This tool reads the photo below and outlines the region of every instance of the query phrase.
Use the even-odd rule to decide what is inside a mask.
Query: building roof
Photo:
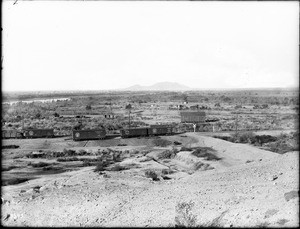
[[[181,114],[179,115],[184,116],[205,116],[205,112],[201,111],[183,111],[179,113]]]

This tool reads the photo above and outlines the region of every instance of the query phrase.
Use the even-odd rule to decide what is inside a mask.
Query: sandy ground
[[[196,133],[186,133],[187,137],[175,136],[162,137],[172,141],[178,141],[189,147],[201,146],[211,147],[216,150],[217,156],[223,158],[218,161],[206,161],[195,157],[189,152],[180,152],[173,160],[154,161],[159,152],[165,149],[158,147],[152,147],[152,151],[145,156],[138,154],[124,160],[120,163],[134,165],[130,170],[116,171],[105,171],[103,175],[93,171],[95,167],[86,167],[79,170],[46,176],[23,183],[2,187],[2,225],[7,226],[139,226],[144,227],[167,226],[175,226],[175,218],[178,214],[175,209],[178,203],[191,201],[195,204],[190,213],[197,217],[196,225],[211,225],[229,227],[267,226],[272,227],[299,227],[299,199],[298,195],[299,185],[299,152],[290,152],[282,155],[262,150],[246,144],[236,144],[213,138]],[[150,168],[155,170],[159,175],[162,169],[168,168],[172,165],[179,170],[175,173],[168,176],[172,179],[155,181],[145,177],[144,171]],[[191,167],[197,160],[210,164],[214,169],[203,171],[191,171]],[[148,140],[138,139],[131,139],[126,142],[129,148],[142,147],[149,147]],[[89,147],[101,146],[96,142],[89,142]],[[70,143],[70,147],[80,147],[80,143]]]

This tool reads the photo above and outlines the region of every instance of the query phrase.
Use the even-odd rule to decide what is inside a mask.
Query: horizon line
[[[126,91],[130,92],[147,91],[175,91],[173,92],[180,91],[184,91],[211,90],[252,90],[281,89],[299,89],[299,86],[290,86],[286,87],[251,87],[231,88],[192,88],[185,90],[171,90],[173,89],[166,90],[158,90],[154,89],[150,90],[132,90],[124,88],[118,89],[63,89],[57,90],[59,89],[49,90],[6,90],[8,91],[2,90],[2,93],[15,93],[20,92],[18,93],[24,92],[22,93],[29,92],[78,92],[92,92],[111,91]]]

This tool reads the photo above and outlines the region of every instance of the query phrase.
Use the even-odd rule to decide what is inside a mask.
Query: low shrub
[[[64,156],[76,156],[76,151],[75,150],[65,149],[63,151]]]
[[[83,167],[93,166],[95,164],[93,163],[92,162],[88,160],[84,160],[82,164]]]
[[[41,169],[44,171],[60,171],[64,170],[60,167],[56,167],[51,165],[50,166],[46,166]]]
[[[163,175],[162,175],[161,178],[162,176],[163,180],[170,180],[173,179],[167,176]]]
[[[158,154],[158,159],[170,159],[175,157],[176,155],[177,154],[173,151],[169,150],[166,150]]]
[[[244,143],[254,143],[255,141],[255,136],[253,132],[246,132],[244,133],[243,133],[239,135],[237,140],[239,141],[237,142]]]
[[[212,137],[216,138],[231,142],[235,142],[234,141],[233,137],[229,136],[219,136],[215,135]]]
[[[30,165],[35,168],[43,167],[48,166],[51,164],[49,163],[43,162],[40,162],[36,163],[31,163],[27,164]]]
[[[6,167],[2,166],[1,170],[4,171],[9,171],[13,169],[18,168],[17,166],[12,166],[14,165]]]
[[[155,171],[151,170],[148,170],[145,172],[145,176],[148,178],[153,178],[151,179],[155,181],[159,180],[158,177],[157,173]]]
[[[194,151],[193,151],[192,155],[196,156],[197,157],[202,157],[206,159],[206,160],[215,161],[222,159],[218,157],[217,156],[210,152],[208,151],[215,151],[212,148],[208,147],[200,147],[202,148],[198,148]]]
[[[170,174],[176,173],[174,172],[176,171],[169,169],[164,169],[160,172],[165,175]]]
[[[62,157],[64,158],[59,158],[55,159],[59,162],[63,162],[74,161],[79,161],[79,158],[75,157],[71,157],[67,158],[68,157]]]
[[[169,141],[164,139],[155,139],[154,138],[153,143],[155,146],[164,147],[168,146],[172,144],[173,143]]]
[[[180,151],[193,151],[193,149],[188,147],[182,146],[184,147],[181,147]]]
[[[122,166],[118,164],[116,165],[115,165],[109,169],[111,170],[109,171],[120,171],[128,169],[127,167]]]
[[[121,156],[121,152],[116,151],[116,152],[113,153],[112,158],[113,156],[113,161],[116,162],[121,162],[122,161]]]
[[[128,145],[124,143],[120,143],[116,146],[126,146]]]
[[[3,144],[2,149],[15,149],[20,147],[17,145],[4,145]]]
[[[79,156],[87,155],[88,154],[87,151],[86,151],[82,149],[80,149],[77,154]]]
[[[192,208],[194,207],[195,203],[191,201],[187,202],[181,202],[177,204],[175,210],[176,210],[175,223],[175,227],[195,227],[197,226],[196,223],[197,218],[195,214],[194,216],[192,213]]]
[[[5,179],[7,180],[3,179],[1,183],[2,183],[2,186],[13,185],[14,185],[28,181],[32,179],[34,179],[34,177],[26,178],[21,178],[13,177],[15,178]]]
[[[174,145],[181,145],[183,143],[176,141],[174,141]]]
[[[201,169],[203,171],[214,169],[213,167],[212,167],[208,164],[207,164],[200,162],[196,162],[193,167],[194,170],[199,170]]]
[[[107,161],[102,160],[98,160],[96,165],[96,169],[95,167],[94,172],[99,172],[104,171],[109,164]]]

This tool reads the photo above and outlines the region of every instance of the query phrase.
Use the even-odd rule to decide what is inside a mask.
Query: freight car
[[[141,127],[137,128],[131,128],[121,129],[120,131],[122,139],[123,138],[133,137],[148,136],[148,128],[146,127]]]
[[[25,138],[50,138],[54,137],[54,130],[52,129],[26,129],[22,131],[24,139]]]
[[[15,138],[23,138],[23,133],[17,130],[2,130],[2,139]]]
[[[167,125],[150,125],[150,128],[148,128],[148,134],[149,136],[154,135],[166,135],[174,133],[175,131],[174,127]]]
[[[74,141],[87,140],[95,140],[104,139],[106,136],[106,131],[103,127],[103,129],[99,129],[81,130],[73,130],[72,132],[72,136]]]
[[[123,129],[120,131],[121,135],[122,138],[137,137],[153,136],[162,135],[170,135],[175,133],[175,128],[171,126],[163,125],[152,125],[149,127],[130,128]]]

